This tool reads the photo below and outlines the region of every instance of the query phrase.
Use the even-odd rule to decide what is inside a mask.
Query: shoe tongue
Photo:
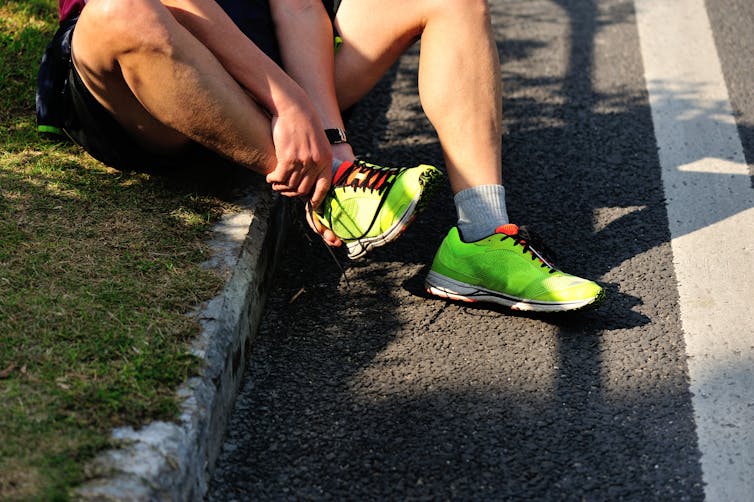
[[[497,227],[495,233],[508,235],[509,236],[514,236],[518,234],[520,228],[515,224],[509,223],[504,225]]]
[[[337,184],[344,175],[347,170],[354,164],[352,161],[345,161],[340,164],[333,177],[333,184]]]

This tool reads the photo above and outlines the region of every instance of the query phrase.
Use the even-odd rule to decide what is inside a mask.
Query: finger
[[[298,189],[302,195],[309,195],[312,191],[314,185],[315,177],[308,175],[303,176],[299,184]]]
[[[311,201],[312,205],[315,209],[321,204],[325,197],[329,188],[330,184],[329,180],[325,177],[321,177],[316,181],[313,193],[311,197]]]
[[[273,171],[266,176],[267,183],[278,183],[289,184],[289,180],[291,176],[296,170],[300,169],[300,162],[294,161],[279,161]]]
[[[323,239],[329,246],[334,247],[338,247],[342,245],[342,241],[329,229],[325,229],[320,235],[321,235]]]
[[[283,191],[277,192],[284,196],[293,198],[294,197],[300,197],[301,195],[298,191],[286,190]]]
[[[323,239],[328,245],[336,247],[341,245],[342,242],[333,231],[323,225],[318,221],[316,221],[317,232]]]
[[[300,190],[300,186],[299,188],[301,177],[302,177],[300,171],[295,171],[291,173],[287,180],[287,185],[292,189],[296,189]]]
[[[275,169],[266,176],[267,183],[272,184],[282,184],[286,182],[287,178],[284,173],[279,164]]]
[[[313,215],[308,204],[305,213],[306,220],[311,229],[323,239],[327,245],[335,247],[341,246],[342,242],[333,231],[324,226],[318,218]]]
[[[272,186],[271,184],[273,190],[279,192],[289,192],[293,190],[295,190],[294,189],[286,184],[282,183],[272,183]]]
[[[306,221],[310,228],[316,233],[320,233],[319,229],[321,225],[320,225],[318,220],[314,214],[310,202],[307,201],[304,214]]]
[[[277,189],[273,188],[276,191],[283,194],[283,195],[292,196],[304,197],[309,195],[309,192],[307,192],[298,187],[294,186],[282,185],[275,185],[279,187]]]

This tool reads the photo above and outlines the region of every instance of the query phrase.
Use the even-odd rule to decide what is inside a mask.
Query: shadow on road
[[[630,1],[507,1],[492,2],[504,73],[505,105],[504,166],[512,220],[534,226],[558,254],[562,268],[605,283],[609,300],[600,310],[563,316],[538,316],[440,301],[423,293],[423,279],[436,247],[455,218],[450,190],[440,194],[400,241],[362,261],[347,263],[348,288],[325,249],[299,234],[292,234],[253,356],[252,365],[212,487],[211,501],[229,497],[294,498],[612,499],[616,498],[702,500],[703,494],[669,240],[661,176]],[[357,150],[388,164],[443,163],[440,149],[415,97],[417,51],[411,51],[355,112],[351,124]],[[718,110],[698,110],[714,121]]]

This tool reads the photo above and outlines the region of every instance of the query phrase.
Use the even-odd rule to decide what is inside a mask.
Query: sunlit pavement
[[[554,250],[563,269],[604,283],[609,299],[598,311],[564,316],[532,316],[429,298],[421,287],[434,251],[455,216],[448,188],[398,242],[356,262],[346,262],[347,283],[323,246],[294,231],[282,261],[209,494],[209,500],[286,499],[344,499],[743,500],[753,492],[752,384],[753,311],[745,308],[752,284],[752,185],[747,159],[754,151],[754,41],[748,31],[754,20],[754,7],[744,0],[712,2],[678,1],[675,14],[693,27],[694,58],[715,44],[729,104],[714,90],[714,77],[694,71],[682,78],[652,45],[655,34],[673,32],[652,9],[658,2],[633,1],[492,1],[505,87],[504,171],[511,219],[534,227]],[[440,148],[421,112],[415,89],[417,53],[410,54],[355,113],[349,126],[357,152],[387,164],[442,163]],[[696,271],[716,280],[730,273],[728,282],[699,281]],[[715,39],[693,22],[707,20]],[[686,127],[681,142],[671,132]]]

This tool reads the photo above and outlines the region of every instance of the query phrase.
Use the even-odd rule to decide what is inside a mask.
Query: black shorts
[[[73,65],[69,54],[63,54],[64,67],[54,70],[64,74],[59,77],[63,83],[61,92],[50,98],[56,101],[55,107],[62,110],[62,128],[70,138],[80,145],[92,156],[107,165],[122,170],[152,171],[182,167],[188,162],[205,161],[219,157],[197,144],[193,144],[179,154],[171,155],[160,155],[146,149],[134,139],[94,97],[85,86]],[[280,62],[279,50],[267,0],[216,0],[246,35],[275,62]],[[53,45],[59,40],[65,41],[62,51],[70,51],[70,35],[75,31],[75,22],[63,24],[53,40]],[[61,53],[61,47],[54,47],[57,53]],[[38,93],[38,111],[39,115],[40,98]]]

